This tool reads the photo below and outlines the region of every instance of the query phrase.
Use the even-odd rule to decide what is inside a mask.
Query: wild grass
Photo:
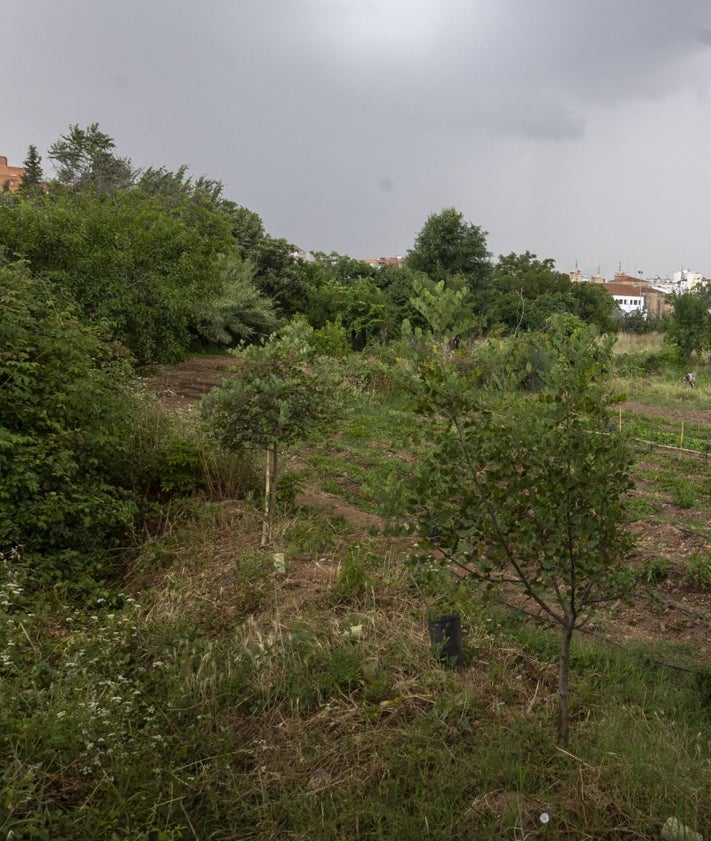
[[[636,439],[641,449],[645,444],[651,447],[662,446],[695,452],[707,458],[711,452],[711,425],[690,422],[674,417],[670,417],[661,410],[653,415],[641,414],[623,408],[616,413],[615,420],[617,426]]]
[[[260,550],[261,512],[248,500],[196,498],[149,535],[122,589],[108,592],[83,608],[31,591],[31,573],[19,552],[0,561],[0,838],[165,841],[189,839],[351,841],[450,839],[626,839],[659,837],[663,822],[672,815],[707,837],[711,831],[711,673],[689,644],[618,647],[596,637],[579,637],[573,646],[573,725],[570,748],[563,752],[555,744],[557,635],[543,624],[497,603],[497,591],[483,592],[433,563],[415,538],[360,532],[340,514],[284,500],[272,549]],[[406,481],[408,454],[402,449],[399,395],[377,365],[363,378],[368,388],[333,442],[304,445],[293,485],[324,483],[346,473],[355,480],[347,502],[374,510],[386,484]],[[651,449],[638,469],[645,489],[632,514],[649,522],[675,505],[703,525],[710,507],[707,472],[698,460],[671,461],[668,455]],[[433,612],[461,613],[465,651],[460,669],[444,668],[430,650],[426,618]],[[709,555],[700,548],[681,568],[660,549],[639,575],[652,588],[674,574],[701,593],[711,585]],[[275,567],[276,550],[285,556],[284,572]],[[694,508],[681,506],[685,492]]]
[[[348,406],[338,436],[334,439],[309,442],[307,461],[315,469],[318,480],[328,492],[336,493],[364,510],[372,512],[388,512],[391,508],[399,486],[408,479],[408,461],[416,455],[407,434],[413,429],[413,419],[411,414],[403,410],[403,401],[398,393],[390,400],[373,393],[360,393]]]
[[[614,354],[646,354],[662,350],[664,341],[664,334],[659,332],[644,333],[646,334],[624,333],[619,333],[614,348]]]
[[[471,589],[407,567],[400,556],[363,543],[345,560],[324,598],[294,612],[266,611],[247,615],[228,633],[217,636],[194,624],[184,608],[176,614],[126,600],[120,610],[97,606],[91,615],[78,615],[55,636],[50,675],[42,680],[38,664],[3,707],[4,794],[1,829],[18,837],[282,839],[493,838],[590,836],[596,838],[652,837],[670,814],[704,832],[711,826],[711,808],[702,793],[711,783],[707,686],[666,673],[632,653],[583,642],[574,649],[576,729],[569,753],[556,749],[551,722],[555,705],[555,638],[546,630],[515,621],[473,599]],[[430,654],[425,621],[427,605],[439,599],[461,610],[465,632],[465,664],[460,670],[443,669]],[[34,646],[41,640],[40,622],[28,632]]]

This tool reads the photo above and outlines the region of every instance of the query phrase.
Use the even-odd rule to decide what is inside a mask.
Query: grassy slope
[[[248,502],[196,503],[174,510],[168,529],[147,541],[123,596],[108,593],[85,613],[28,600],[16,563],[6,569],[2,586],[2,698],[0,731],[4,732],[0,837],[88,839],[396,839],[653,838],[669,815],[711,834],[711,725],[708,712],[711,681],[698,662],[696,643],[658,640],[615,648],[594,637],[576,644],[573,661],[575,723],[570,753],[555,748],[556,636],[435,568],[408,562],[420,549],[412,539],[379,535],[372,526],[384,488],[407,480],[407,463],[396,457],[404,418],[380,381],[361,393],[333,442],[310,442],[291,454],[293,503],[280,518],[275,549],[285,554],[286,574],[276,573],[273,552],[259,550],[260,518]],[[465,667],[455,671],[440,668],[430,655],[425,620],[430,610],[461,611],[464,627]],[[643,476],[636,502],[648,500],[647,519],[681,510],[657,476],[680,471],[661,452]],[[702,490],[705,469],[690,461],[688,479],[697,488],[687,512],[708,523],[708,491]],[[639,561],[653,585],[672,572],[650,565],[664,554],[661,550]],[[708,535],[700,524],[697,567],[708,557]],[[689,673],[657,665],[653,659],[685,664]],[[299,485],[318,486],[322,495],[298,494]]]

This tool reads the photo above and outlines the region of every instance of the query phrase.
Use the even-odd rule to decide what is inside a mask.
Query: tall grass
[[[631,333],[619,333],[614,348],[614,353],[619,354],[641,354],[659,351],[663,348],[664,337],[663,333],[654,332],[652,333],[639,334]]]

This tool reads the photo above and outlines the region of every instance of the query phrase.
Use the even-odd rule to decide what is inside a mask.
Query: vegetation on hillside
[[[708,701],[710,676],[697,651],[710,621],[702,602],[711,586],[707,423],[701,412],[707,387],[708,311],[683,297],[677,300],[663,347],[611,355],[620,317],[608,296],[570,279],[530,252],[491,259],[484,231],[451,207],[428,217],[402,267],[374,267],[336,252],[303,260],[292,243],[269,236],[258,215],[226,198],[219,182],[160,167],[137,171],[96,124],[71,128],[48,152],[57,176],[49,182],[33,146],[21,190],[0,195],[0,835],[9,839],[290,839],[654,837],[669,816],[707,834],[711,829]],[[197,407],[169,414],[145,383],[157,366],[228,347],[234,351],[232,376]],[[604,641],[624,614],[630,578],[641,590],[651,623],[683,632],[687,644],[641,640],[612,648]],[[461,669],[443,669],[425,639],[427,615],[457,611],[464,621],[465,647]],[[265,460],[252,445],[280,456],[280,482],[272,482],[266,520],[259,499]],[[671,533],[681,517],[685,526],[669,544],[647,537],[650,524]],[[697,388],[684,389],[681,374],[695,353]],[[511,576],[539,611],[516,601]],[[625,416],[613,396],[639,400]],[[551,724],[561,695],[559,742]]]

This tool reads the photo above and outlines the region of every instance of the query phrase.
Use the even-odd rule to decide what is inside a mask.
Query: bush
[[[21,544],[27,557],[35,558],[40,576],[53,579],[75,574],[82,555],[93,555],[120,545],[130,532],[138,512],[137,501],[123,480],[127,459],[125,443],[132,425],[131,370],[119,348],[105,341],[98,329],[81,324],[70,302],[45,283],[32,279],[22,264],[0,266],[0,381],[4,384],[0,414],[0,552]]]
[[[652,374],[661,374],[670,367],[674,367],[677,363],[676,353],[671,348],[667,347],[662,350],[651,351],[637,354],[626,353],[613,357],[613,366],[616,373],[622,376],[640,376]]]
[[[329,321],[321,328],[314,331],[311,337],[311,345],[319,356],[326,356],[339,359],[343,359],[351,353],[351,346],[344,328],[341,324]]]

